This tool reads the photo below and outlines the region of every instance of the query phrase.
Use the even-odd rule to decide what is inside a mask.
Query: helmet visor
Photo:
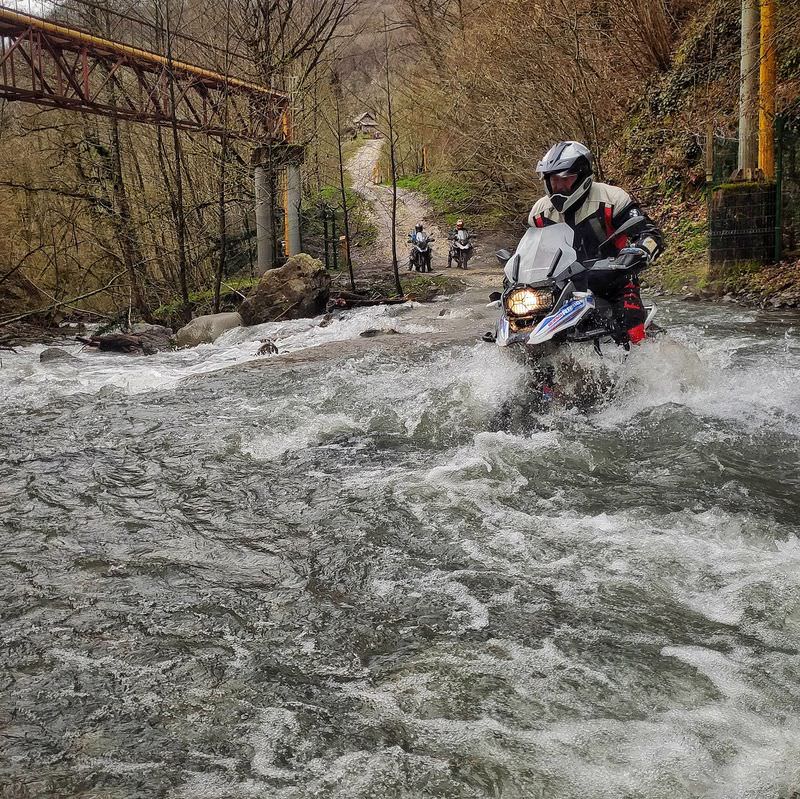
[[[575,186],[578,177],[577,173],[566,171],[552,174],[547,176],[552,193],[559,194],[569,195]]]

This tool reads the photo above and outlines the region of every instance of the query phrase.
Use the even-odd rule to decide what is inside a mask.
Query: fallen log
[[[341,294],[331,297],[328,301],[326,310],[354,308],[373,306],[379,305],[402,304],[408,301],[409,298],[391,298],[375,296],[369,297],[354,295],[348,292],[349,297]]]
[[[131,353],[138,352],[144,354],[151,354],[154,350],[144,342],[140,336],[118,333],[113,333],[102,335],[93,335],[88,338],[76,336],[76,340],[90,347],[98,349],[100,351],[109,351],[127,353]]]

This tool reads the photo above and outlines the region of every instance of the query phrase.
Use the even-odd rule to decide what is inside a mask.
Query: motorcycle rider
[[[453,244],[458,235],[459,231],[465,230],[463,220],[459,219],[456,222],[455,228],[448,235],[448,239],[451,243],[448,253],[448,258],[447,267],[451,269],[453,259],[457,257],[457,253]],[[468,234],[471,240],[474,234]]]
[[[414,264],[414,254],[413,245],[416,244],[417,234],[423,232],[424,226],[421,221],[416,224],[414,229],[409,234],[408,242],[413,246],[409,253],[409,260],[408,271],[412,271]]]
[[[589,287],[594,293],[612,303],[621,317],[630,342],[636,344],[644,340],[646,315],[640,294],[638,272],[660,255],[664,248],[663,237],[659,229],[630,196],[621,188],[593,180],[593,157],[588,148],[576,141],[562,141],[550,148],[537,165],[537,174],[545,182],[546,195],[534,204],[529,216],[529,225],[539,227],[564,222],[574,230],[574,246],[579,262],[612,256],[619,271],[589,274]],[[601,250],[600,246],[623,222],[639,216],[642,223],[613,239]]]

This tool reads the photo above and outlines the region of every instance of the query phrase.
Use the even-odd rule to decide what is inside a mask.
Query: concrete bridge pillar
[[[301,195],[301,167],[304,155],[302,146],[285,143],[272,143],[255,149],[251,163],[254,169],[256,215],[257,271],[259,276],[276,265],[276,214],[273,177],[280,170],[285,170],[286,183],[284,217],[286,255],[295,255],[301,251],[301,232],[300,217]]]
[[[288,256],[296,255],[301,252],[300,217],[301,195],[301,177],[300,164],[296,162],[290,162],[286,164],[287,179],[285,219],[286,233],[286,247]]]
[[[254,169],[255,194],[256,241],[257,247],[256,274],[262,275],[274,266],[274,223],[273,200],[269,177],[267,170],[264,166],[257,164]]]

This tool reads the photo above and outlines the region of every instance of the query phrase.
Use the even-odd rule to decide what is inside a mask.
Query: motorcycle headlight
[[[509,315],[520,317],[530,316],[538,312],[547,310],[551,307],[553,300],[551,291],[525,288],[519,288],[511,291],[505,298],[505,308]]]

